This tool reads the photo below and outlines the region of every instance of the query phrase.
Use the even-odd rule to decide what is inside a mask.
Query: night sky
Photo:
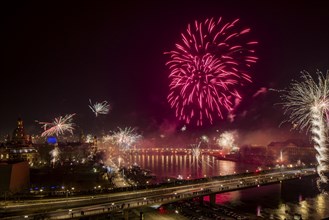
[[[223,1],[212,1],[108,1],[104,2],[88,1],[39,1],[29,1],[2,6],[2,43],[0,130],[2,136],[14,129],[16,120],[20,115],[24,120],[28,134],[41,132],[40,126],[34,120],[51,121],[54,117],[70,113],[76,113],[75,122],[80,130],[87,132],[98,132],[125,126],[137,127],[145,133],[160,130],[169,130],[173,127],[178,129],[184,124],[176,121],[174,112],[167,103],[169,71],[165,64],[169,57],[162,53],[174,49],[174,45],[180,40],[180,33],[186,30],[187,24],[197,20],[222,17],[228,22],[240,17],[240,24],[252,29],[250,37],[260,42],[256,49],[259,62],[252,67],[252,77],[254,82],[243,87],[244,100],[238,108],[235,121],[217,120],[213,126],[207,125],[204,129],[228,128],[233,129],[261,129],[265,127],[278,127],[283,117],[281,107],[273,105],[278,101],[278,94],[271,92],[252,98],[253,94],[263,87],[281,89],[288,85],[291,79],[298,78],[300,71],[304,69],[312,73],[319,69],[324,72],[329,68],[329,8],[324,1],[267,1]],[[110,114],[96,118],[88,107],[88,99],[95,101],[109,100],[113,108]],[[198,128],[187,127],[193,131]]]

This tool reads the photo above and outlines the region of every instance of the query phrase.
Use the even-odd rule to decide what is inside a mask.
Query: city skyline
[[[2,99],[7,107],[1,109],[1,123],[0,134],[4,135],[11,132],[15,126],[15,120],[19,117],[23,118],[28,131],[34,133],[42,132],[41,126],[34,121],[50,121],[62,115],[76,113],[74,121],[79,128],[88,132],[106,131],[120,127],[137,127],[142,131],[147,133],[156,130],[160,132],[172,129],[177,131],[185,124],[176,119],[175,112],[167,102],[169,69],[164,65],[169,58],[162,53],[172,50],[188,23],[212,17],[216,18],[223,17],[227,22],[239,18],[242,25],[251,28],[251,37],[259,42],[256,51],[259,61],[251,69],[252,84],[245,86],[242,90],[244,98],[238,107],[234,120],[230,120],[226,115],[223,120],[216,120],[214,124],[202,127],[188,126],[187,130],[245,129],[256,130],[265,128],[276,129],[284,116],[279,106],[273,106],[279,99],[278,94],[267,91],[271,88],[282,89],[304,69],[312,73],[317,69],[326,72],[328,67],[328,14],[324,3],[303,1],[259,3],[255,0],[247,3],[241,1],[223,2],[208,1],[202,3],[197,1],[189,2],[182,1],[178,3],[168,2],[152,3],[145,1],[137,3],[86,3],[63,5],[28,3],[19,6],[9,5],[5,17],[5,45],[4,49],[5,59],[3,70],[6,76],[3,85]],[[96,118],[88,106],[90,99],[97,102],[107,101],[112,106],[109,115],[101,115]]]

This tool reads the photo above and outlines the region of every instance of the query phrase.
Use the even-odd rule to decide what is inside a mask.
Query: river
[[[248,189],[241,190],[219,194],[216,197],[216,203],[232,208],[241,212],[255,217],[255,219],[294,219],[298,214],[304,219],[323,219],[329,216],[329,196],[320,194],[316,186],[316,182],[315,178],[302,178],[304,179],[285,182],[281,184],[277,184]],[[128,156],[130,163],[137,164],[143,168],[151,170],[157,177],[157,181],[166,181],[167,178],[177,178],[179,174],[184,179],[208,177],[212,176],[225,175],[249,171],[254,171],[258,166],[230,161],[218,160],[213,156],[201,155],[200,158],[196,158],[191,155],[179,155],[175,154],[171,155],[149,154],[136,154]],[[266,166],[261,169],[268,169]]]
[[[147,154],[134,154],[129,156],[130,163],[135,164],[145,169],[152,171],[157,177],[158,181],[164,181],[168,178],[176,178],[180,175],[184,179],[191,179],[223,175],[227,175],[236,173],[256,171],[257,166],[248,164],[237,163],[232,161],[220,160],[216,160],[214,156],[202,155],[198,158],[188,154],[184,155],[172,154],[174,155]]]

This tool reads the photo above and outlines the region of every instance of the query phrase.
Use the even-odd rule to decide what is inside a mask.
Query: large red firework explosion
[[[250,32],[250,28],[244,28],[241,30],[235,27],[239,19],[234,20],[233,22],[223,23],[222,19],[215,20],[212,18],[201,22],[195,21],[193,25],[189,24],[185,33],[181,34],[182,38],[181,42],[176,44],[176,49],[164,54],[170,54],[171,59],[166,64],[169,68],[171,72],[169,76],[170,82],[168,100],[172,108],[176,109],[176,117],[188,124],[194,122],[201,127],[206,119],[211,125],[215,118],[223,118],[223,113],[232,111],[235,104],[235,100],[240,100],[241,96],[237,89],[246,82],[251,82],[251,78],[248,71],[251,65],[257,61],[257,57],[254,55],[255,51],[253,48],[257,42],[247,40],[246,34]]]

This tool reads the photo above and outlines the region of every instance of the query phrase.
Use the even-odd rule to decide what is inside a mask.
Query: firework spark
[[[234,105],[233,101],[237,98],[242,99],[236,87],[243,85],[246,82],[252,82],[247,69],[258,60],[254,53],[253,46],[258,43],[254,41],[247,41],[245,35],[250,32],[250,28],[239,30],[235,28],[239,19],[234,20],[233,22],[223,23],[222,19],[214,20],[213,18],[200,22],[196,21],[191,25],[189,24],[185,33],[181,33],[183,42],[176,44],[176,49],[165,53],[170,55],[171,60],[166,63],[171,72],[169,78],[171,81],[169,87],[170,91],[167,98],[172,108],[176,109],[176,117],[184,121],[188,124],[193,120],[198,126],[202,126],[204,120],[206,119],[212,124],[215,117],[223,118],[223,110],[230,112]]]
[[[88,144],[93,143],[94,140],[94,136],[90,134],[89,133],[86,137],[86,139],[85,143],[90,143]]]
[[[119,130],[115,132],[113,132],[112,139],[116,145],[118,145],[121,149],[122,150],[127,150],[131,148],[137,141],[141,139],[142,136],[136,133],[135,128],[127,127],[124,129],[118,128]]]
[[[196,147],[192,148],[191,153],[192,151],[192,154],[194,157],[199,158],[201,154],[201,149],[200,148],[201,142],[199,142],[199,143]],[[198,160],[200,159],[196,159]]]
[[[329,105],[329,71],[325,78],[320,71],[317,71],[317,81],[315,81],[309,73],[305,71],[302,71],[301,82],[293,81],[289,89],[281,91],[281,98],[283,101],[282,105],[284,110],[284,113],[290,117],[286,120],[292,123],[296,129],[311,131],[314,147],[318,153],[316,156],[318,163],[317,171],[319,175],[318,184],[319,189],[324,192],[324,188],[328,183],[328,178],[325,174],[329,172],[329,163],[328,134],[328,125],[326,121],[328,115]]]
[[[110,110],[110,106],[107,101],[104,101],[100,103],[99,102],[95,102],[93,105],[90,99],[89,100],[90,104],[89,107],[94,113],[96,117],[100,114],[108,114]]]
[[[205,135],[202,135],[200,138],[201,142],[208,143],[209,143],[209,137]]]
[[[200,159],[201,154],[202,156],[201,148],[200,150],[201,140],[196,146],[191,149],[192,157],[193,155],[193,160],[192,165],[197,165],[195,166],[198,172],[199,167],[199,163],[203,162]]]
[[[65,132],[69,132],[72,134],[73,134],[74,126],[73,128],[74,124],[72,121],[75,114],[68,114],[63,117],[61,116],[57,118],[55,118],[53,122],[39,122],[39,124],[41,124],[44,129],[44,132],[40,135],[43,137],[47,136],[51,136],[55,135],[58,136],[65,133]]]
[[[196,165],[197,171],[199,167],[199,164],[204,164],[202,165],[207,166],[212,167],[212,166],[209,160],[209,156],[208,158],[203,158],[202,153],[201,146],[200,148],[202,141],[199,141],[199,142],[196,146],[191,149],[192,157],[193,155],[193,160],[192,164]]]
[[[222,133],[216,141],[217,145],[221,147],[225,150],[229,152],[234,151],[236,151],[238,148],[236,143],[236,139],[237,133],[236,131],[226,131]]]
[[[105,135],[101,138],[102,142],[103,143],[105,144],[106,143],[112,143],[113,141],[113,135]]]
[[[50,156],[51,156],[51,160],[50,161],[53,166],[53,168],[58,160],[59,162],[59,157],[61,152],[59,148],[57,147],[59,146],[55,146],[54,149],[49,152]]]

